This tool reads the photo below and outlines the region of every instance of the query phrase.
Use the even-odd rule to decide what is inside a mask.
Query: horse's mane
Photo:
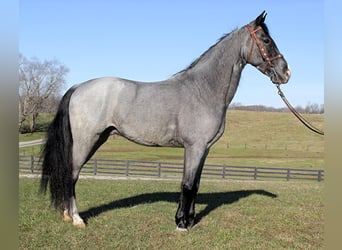
[[[210,51],[214,48],[224,39],[233,33],[236,29],[231,32],[226,34],[225,34],[220,38],[219,38],[217,42],[210,47],[200,56],[196,59],[188,66],[184,69],[180,71],[173,75],[176,75],[180,73],[184,72],[195,67],[200,60],[207,55],[209,51]]]
[[[200,56],[196,59],[188,66],[184,69],[180,71],[173,75],[176,75],[180,73],[184,72],[195,67],[200,60],[207,55],[209,51],[210,51],[214,48],[224,39],[229,36],[235,31],[238,29],[235,29],[229,33],[225,34],[220,38],[219,38],[217,42],[210,47]],[[269,30],[267,26],[263,21],[260,25],[264,31],[265,33],[265,34],[269,36]]]

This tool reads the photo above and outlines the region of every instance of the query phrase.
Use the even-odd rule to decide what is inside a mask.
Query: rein
[[[280,88],[280,84],[277,84],[276,86],[278,89],[278,93],[281,98],[294,115],[299,119],[299,121],[303,123],[306,127],[312,131],[321,135],[324,135],[324,132],[318,129],[311,124],[302,116],[298,113],[288,101],[285,96],[281,89]]]

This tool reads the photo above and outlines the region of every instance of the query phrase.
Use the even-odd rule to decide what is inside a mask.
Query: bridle
[[[254,47],[254,43],[256,43],[260,53],[262,57],[266,62],[266,63],[263,69],[261,69],[264,73],[268,68],[273,66],[273,65],[272,61],[284,57],[280,54],[279,54],[273,57],[270,57],[266,52],[263,46],[258,38],[257,39],[256,32],[257,32],[262,29],[261,26],[258,26],[254,31],[251,25],[247,25],[247,27],[250,33],[252,40],[252,44],[249,53],[248,52],[247,62],[251,62],[250,61],[253,51]]]
[[[279,54],[273,57],[270,57],[266,52],[263,46],[258,38],[257,39],[256,32],[257,32],[263,28],[259,25],[254,31],[251,25],[247,25],[247,27],[250,33],[252,40],[252,44],[249,53],[248,52],[247,62],[250,62],[254,47],[254,43],[256,43],[260,53],[262,57],[266,62],[266,63],[263,69],[261,69],[264,74],[268,68],[273,66],[272,61],[276,60],[283,57],[281,54]],[[292,113],[308,128],[314,132],[319,134],[324,136],[324,132],[318,129],[311,124],[302,116],[298,113],[288,101],[283,93],[280,88],[280,84],[277,84],[278,92],[279,95],[284,102]]]

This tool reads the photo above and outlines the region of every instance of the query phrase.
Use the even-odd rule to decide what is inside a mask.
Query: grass
[[[183,248],[190,249],[323,249],[323,184],[316,182],[309,183],[293,182],[213,181],[202,180],[201,186],[196,206],[197,216],[200,220],[198,224],[187,233],[175,232],[174,216],[179,195],[179,181],[108,180],[99,180],[81,179],[77,185],[78,205],[81,215],[89,222],[85,229],[74,228],[70,223],[62,222],[62,217],[50,207],[48,197],[37,195],[38,179],[19,178],[19,249],[179,249]]]
[[[324,168],[324,137],[313,133],[306,128],[290,113],[264,112],[229,110],[227,114],[227,123],[224,135],[221,138],[211,149],[207,159],[206,163],[248,166],[281,167],[300,168]],[[154,148],[137,145],[121,137],[110,137],[106,143],[99,148],[93,157],[102,158],[131,159],[161,161],[170,161],[183,162],[183,149],[175,148]],[[306,118],[319,128],[323,129],[323,115],[305,115]],[[41,146],[20,149],[20,154],[39,154]],[[28,137],[20,136],[20,140],[28,140]],[[39,136],[44,137],[40,133]]]
[[[19,141],[22,142],[34,140],[41,139],[45,137],[45,132],[37,132],[33,133],[29,133],[23,134],[19,134]]]

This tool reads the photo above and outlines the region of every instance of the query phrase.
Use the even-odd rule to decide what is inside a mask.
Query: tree
[[[36,58],[28,59],[20,54],[19,57],[19,128],[21,131],[24,121],[29,122],[29,131],[34,132],[36,124],[36,121],[40,112],[45,111],[52,111],[51,103],[56,103],[56,98],[60,97],[60,92],[66,82],[65,77],[69,70],[69,69],[57,60],[46,60],[42,62]]]
[[[320,114],[324,113],[324,104],[319,105],[316,103],[311,103],[309,102],[305,108],[305,113],[312,114]]]

